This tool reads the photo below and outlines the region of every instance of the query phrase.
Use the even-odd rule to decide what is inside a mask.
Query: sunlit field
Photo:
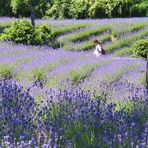
[[[50,24],[52,28],[54,39],[57,45],[51,47],[47,46],[32,46],[20,44],[16,44],[10,41],[4,42],[0,42],[0,147],[12,148],[16,147],[23,148],[33,147],[54,148],[62,147],[66,148],[118,148],[122,147],[133,148],[146,148],[148,145],[148,96],[145,85],[146,71],[146,59],[138,57],[133,55],[133,44],[139,40],[148,38],[148,17],[143,18],[98,19],[72,20],[47,20],[49,19],[36,20],[37,25],[44,23]],[[95,48],[92,41],[96,39],[100,40],[107,53],[99,58],[92,54]],[[0,35],[4,29],[10,26],[14,18],[0,17]]]

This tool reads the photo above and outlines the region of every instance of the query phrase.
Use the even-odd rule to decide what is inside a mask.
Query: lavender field
[[[76,148],[105,148],[118,148],[122,147],[129,148],[148,148],[148,95],[145,87],[146,67],[146,59],[133,56],[132,45],[137,41],[141,39],[148,38],[148,17],[140,18],[81,20],[36,20],[37,24],[47,23],[51,25],[54,31],[55,39],[61,46],[55,49],[47,46],[30,46],[19,44],[15,44],[12,42],[0,42],[0,148],[6,147],[11,148],[15,147],[22,148],[34,147],[55,148],[61,147]],[[93,55],[94,48],[92,42],[95,38],[102,41],[103,46],[107,54],[98,58]],[[0,17],[0,26],[8,26],[15,19],[6,17]]]

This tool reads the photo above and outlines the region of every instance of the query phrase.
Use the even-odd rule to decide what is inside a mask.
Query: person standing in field
[[[101,55],[105,55],[105,51],[102,46],[100,41],[96,40],[93,41],[95,47],[94,54],[95,56],[100,57]]]

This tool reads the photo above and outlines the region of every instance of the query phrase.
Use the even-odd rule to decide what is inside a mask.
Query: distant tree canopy
[[[140,16],[145,17],[143,16],[148,16],[148,1],[146,0],[37,0],[38,2],[35,7],[36,13],[36,17],[39,18],[61,18],[59,19],[66,18],[74,18],[78,19],[91,18],[104,18],[109,17],[107,18],[116,17],[133,17]],[[6,16],[25,17],[29,17],[31,9],[30,11],[29,1],[31,0],[0,0],[0,16]]]

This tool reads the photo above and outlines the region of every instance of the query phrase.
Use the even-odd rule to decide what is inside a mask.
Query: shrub
[[[21,43],[29,45],[40,45],[47,44],[47,41],[50,39],[51,29],[50,25],[45,25],[47,24],[40,25],[36,27],[33,27],[30,21],[25,19],[21,20],[18,20],[13,22],[10,28],[5,29],[4,32],[1,36],[0,40],[4,41],[7,40],[14,41],[16,43]]]
[[[138,41],[132,46],[133,50],[133,53],[138,56],[140,56],[146,58],[147,57],[148,49],[148,39],[143,39]]]
[[[64,45],[62,44],[58,41],[56,39],[52,38],[48,43],[49,46],[55,49],[58,48],[62,47]]]
[[[37,26],[35,31],[35,35],[36,39],[35,39],[38,45],[39,44],[41,45],[46,44],[47,46],[49,39],[51,39],[51,28],[49,24],[48,25],[46,24],[42,24],[44,25]]]
[[[21,21],[17,20],[19,21],[14,21],[11,26],[11,27],[4,30],[4,32],[1,37],[2,40],[9,40],[13,41],[17,43],[32,44],[36,43],[35,42],[35,33],[34,35],[35,29],[28,20],[19,20]]]
[[[6,23],[4,23],[0,24],[0,32],[1,34],[4,30],[5,29],[10,27],[10,22]]]

